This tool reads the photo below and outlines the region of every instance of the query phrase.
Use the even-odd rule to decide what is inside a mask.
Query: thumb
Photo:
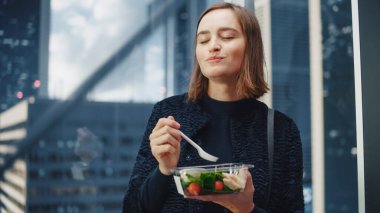
[[[174,121],[174,124],[172,125],[171,126],[177,129],[178,129],[180,128],[180,124],[177,122],[173,116],[168,116],[167,118],[170,120]]]
[[[247,169],[246,173],[247,177],[246,181],[246,185],[244,191],[250,192],[254,192],[254,187],[252,179],[252,175],[251,174]]]

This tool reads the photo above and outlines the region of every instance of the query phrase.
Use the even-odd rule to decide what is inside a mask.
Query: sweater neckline
[[[200,102],[200,104],[204,110],[208,113],[213,116],[224,117],[236,116],[246,114],[250,112],[255,108],[256,104],[256,100],[254,99],[250,99],[248,98],[235,101],[222,101],[214,99],[208,96],[204,96]]]

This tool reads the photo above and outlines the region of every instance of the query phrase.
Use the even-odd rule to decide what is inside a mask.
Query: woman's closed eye
[[[201,44],[205,44],[210,40],[208,39],[204,39],[202,40],[198,40],[198,43]]]
[[[206,43],[210,40],[210,36],[206,34],[199,34],[197,37],[197,43],[201,44],[205,44]]]
[[[236,37],[234,36],[221,36],[220,39],[224,41],[228,41],[233,39]],[[198,43],[201,44],[205,44],[211,40],[209,39],[198,39]]]
[[[234,36],[222,36],[222,39],[225,40],[231,40],[235,38]]]
[[[225,31],[225,32],[220,33],[220,38],[223,40],[231,40],[235,38],[236,37],[235,33],[229,31]]]

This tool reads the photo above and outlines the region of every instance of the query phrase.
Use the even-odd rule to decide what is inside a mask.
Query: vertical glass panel
[[[300,130],[303,149],[304,173],[305,212],[311,212],[311,164],[310,111],[310,95],[309,40],[308,5],[308,0],[283,0],[277,1],[271,1],[271,13],[272,55],[272,79],[273,85],[272,89],[273,95],[273,107],[293,118]]]
[[[338,1],[322,0],[323,53],[324,100],[325,122],[325,204],[326,212],[357,212],[358,207],[357,176],[356,137],[355,104],[355,91],[353,59],[352,34],[351,1]]]

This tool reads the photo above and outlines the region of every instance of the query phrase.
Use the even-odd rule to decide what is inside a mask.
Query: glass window
[[[193,41],[198,17],[206,7],[221,0],[194,1],[134,0],[82,1],[66,0],[38,1],[7,0],[3,2],[0,13],[0,162],[5,168],[0,187],[0,207],[9,212],[119,212],[149,115],[155,103],[169,96],[186,92],[190,76],[194,53]],[[355,212],[357,208],[356,139],[352,47],[351,2],[335,0],[321,0],[323,48],[324,113],[325,171],[325,212]],[[266,70],[271,87],[268,104],[292,118],[300,129],[303,149],[305,211],[312,212],[313,188],[311,151],[312,141],[310,90],[310,51],[309,6],[307,0],[255,0],[254,10],[260,22],[266,55]],[[240,4],[250,1],[228,1]]]

